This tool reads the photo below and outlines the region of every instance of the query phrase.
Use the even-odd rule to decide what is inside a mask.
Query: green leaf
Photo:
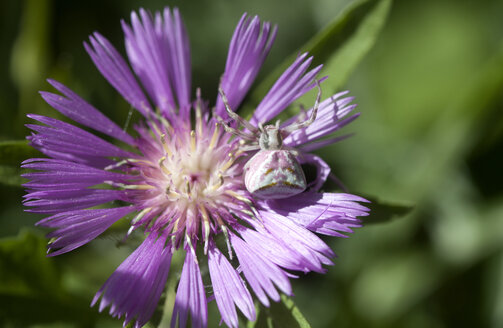
[[[16,140],[14,141],[6,141],[0,142],[0,165],[4,165],[17,166],[24,160],[30,158],[35,157],[40,154],[39,152],[29,145],[27,140]]]
[[[20,167],[20,163],[28,158],[37,157],[40,153],[29,145],[27,140],[16,140],[12,141],[6,141],[0,142],[0,184],[12,186],[20,186],[25,181],[20,176],[23,170]]]
[[[370,209],[369,216],[363,217],[364,224],[369,224],[382,223],[390,221],[404,216],[408,214],[413,210],[414,206],[410,204],[404,204],[387,202],[381,201],[376,198],[365,196],[363,196],[367,199],[372,203],[366,204],[364,205]]]
[[[351,4],[345,9],[324,29],[316,35],[302,47],[291,55],[260,83],[251,93],[250,104],[243,106],[243,116],[249,116],[254,108],[266,94],[270,88],[279,77],[292,63],[299,53],[308,52],[314,56],[313,67],[320,64],[326,64],[321,74],[330,74],[329,78],[323,84],[324,90],[330,93],[334,92],[343,85],[361,60],[374,44],[387,18],[391,5],[391,0],[363,0]]]
[[[21,187],[22,182],[23,183],[27,181],[19,175],[21,175],[23,171],[21,168],[12,166],[4,165],[0,165],[0,184],[6,185],[8,186]]]
[[[282,295],[281,298],[281,302],[272,302],[269,308],[266,308],[261,306],[258,312],[257,320],[254,322],[249,322],[247,326],[249,328],[310,328],[311,326],[294,303],[289,297]]]
[[[385,23],[391,7],[391,0],[382,0],[359,3],[349,11],[345,24],[339,24],[336,28],[347,35],[341,45],[330,55],[325,55],[325,66],[321,73],[330,75],[323,85],[325,90],[327,89],[334,92],[343,86],[359,63],[374,45]],[[330,47],[330,45],[338,41],[328,34],[323,40],[326,44],[322,49],[322,51]],[[320,46],[318,43],[315,48]]]
[[[32,232],[24,231],[17,237],[0,239],[0,298],[0,318],[5,321],[22,326],[30,324],[67,321],[74,322],[80,325],[89,324],[96,319],[96,314],[89,307],[89,301],[68,295],[62,288],[59,272],[54,259],[46,257],[46,239]]]
[[[0,281],[3,281],[0,285],[0,293],[15,293],[22,294],[45,293],[54,292],[59,284],[59,278],[52,259],[46,258],[46,242],[44,238],[38,236],[31,232],[23,231],[19,236],[12,238],[6,238],[0,239],[0,261],[1,265],[0,276]]]

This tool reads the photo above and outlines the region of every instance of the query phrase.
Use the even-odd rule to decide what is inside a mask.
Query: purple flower
[[[254,294],[264,306],[280,299],[280,292],[292,296],[289,280],[293,272],[325,272],[324,265],[331,265],[334,253],[315,233],[340,237],[361,225],[358,216],[367,215],[368,209],[358,203],[367,200],[347,193],[319,192],[331,169],[320,157],[307,153],[342,139],[331,135],[356,118],[359,114],[348,115],[355,107],[344,91],[319,102],[316,119],[309,125],[285,135],[283,146],[295,155],[291,160],[314,165],[318,169],[315,181],[307,181],[306,191],[285,199],[263,199],[248,191],[244,183],[245,164],[258,151],[247,147],[239,135],[251,130],[235,130],[238,136],[225,132],[232,128],[224,122],[231,121],[225,107],[225,95],[231,109],[238,108],[254,80],[274,41],[277,27],[244,14],[238,24],[231,41],[225,69],[220,84],[223,91],[216,100],[213,111],[198,91],[192,99],[189,42],[178,10],[166,9],[153,15],[143,10],[132,14],[130,24],[123,22],[127,55],[132,69],[108,40],[95,32],[84,45],[99,71],[110,83],[145,118],[136,127],[133,137],[64,85],[53,80],[48,81],[60,94],[40,92],[46,102],[64,115],[83,126],[113,138],[127,147],[120,147],[74,125],[39,115],[28,116],[44,125],[27,125],[33,132],[28,138],[33,146],[49,157],[26,160],[22,167],[35,170],[25,175],[29,180],[24,203],[28,211],[48,214],[38,225],[55,229],[50,233],[49,256],[66,253],[91,241],[124,216],[133,214],[128,235],[138,228],[145,232],[145,240],[116,270],[97,293],[92,304],[99,304],[100,312],[108,307],[111,315],[124,318],[124,325],[134,321],[135,327],[143,326],[154,312],[167,279],[173,252],[180,251],[186,253],[174,305],[172,326],[185,327],[189,319],[194,327],[207,327],[207,296],[214,297],[224,322],[230,327],[238,327],[237,307],[249,320],[255,320]],[[294,101],[318,84],[315,79],[322,66],[308,70],[313,58],[302,53],[281,76],[258,106],[248,126],[252,129],[275,117]],[[205,291],[199,264],[207,260],[212,288]],[[313,113],[313,108],[284,122],[282,128],[303,121]]]

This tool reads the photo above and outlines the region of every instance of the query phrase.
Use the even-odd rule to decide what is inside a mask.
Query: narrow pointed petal
[[[276,213],[264,210],[258,210],[263,220],[265,228],[275,237],[283,239],[286,244],[291,248],[295,250],[302,255],[304,261],[309,261],[309,264],[313,271],[324,272],[322,264],[332,264],[328,259],[335,256],[332,250],[318,237],[307,229],[285,217]]]
[[[172,316],[171,326],[172,328],[176,327],[177,320],[178,318],[178,327],[183,328],[187,326],[187,320],[190,312],[192,327],[197,328],[205,328],[207,325],[207,305],[205,291],[196,257],[193,256],[190,250],[186,252],[186,256],[179,283],[176,295],[175,303]]]
[[[231,109],[236,110],[239,106],[255,79],[262,65],[270,50],[275,38],[277,30],[275,25],[271,30],[271,24],[268,22],[261,23],[258,16],[250,17],[245,12],[242,16],[235,30],[230,43],[225,70],[221,79],[221,86],[229,102]],[[225,108],[220,94],[217,100],[216,109],[216,113],[222,117],[226,117]]]
[[[41,197],[38,199],[30,199],[24,202],[24,206],[31,207],[26,211],[30,212],[41,213],[56,213],[73,209],[84,209],[99,205],[105,204],[112,201],[119,200],[126,200],[125,192],[121,190],[83,189],[84,190],[65,191],[57,194],[56,197]]]
[[[107,229],[114,223],[136,209],[132,206],[106,209],[74,210],[60,213],[44,219],[38,222],[39,225],[58,229],[47,235],[54,240],[49,243],[50,256],[56,256],[73,250],[93,240]]]
[[[213,287],[214,293],[218,308],[222,316],[223,321],[230,327],[238,327],[238,319],[235,304],[251,322],[255,320],[255,310],[251,296],[240,276],[220,251],[214,245],[210,247],[208,254],[208,262],[210,275]]]
[[[280,296],[274,284],[284,293],[288,295],[292,294],[291,287],[286,273],[276,265],[263,256],[254,249],[253,245],[250,245],[234,234],[230,234],[232,246],[236,253],[242,270],[250,286],[258,298],[265,306],[269,306],[268,296],[273,300],[277,302],[280,300]]]
[[[59,120],[34,114],[30,114],[28,117],[38,121],[47,125],[47,126],[28,124],[27,127],[38,133],[34,134],[30,137],[31,144],[38,149],[45,149],[68,153],[76,155],[100,157],[118,157],[133,158],[137,155],[126,151],[86,131],[68,123],[63,122]]]
[[[329,136],[359,117],[359,113],[346,117],[350,113],[356,108],[357,104],[351,104],[354,97],[339,98],[349,92],[344,91],[330,97],[321,102],[318,109],[318,113],[314,122],[306,128],[292,132],[284,141],[284,144],[290,147],[297,147],[302,146],[308,151],[314,150],[345,138],[330,138],[331,142],[321,141],[316,141],[321,138]],[[313,107],[305,113],[300,114],[293,117],[287,121],[282,125],[284,127],[295,122],[306,120],[299,115],[306,117],[310,117]]]
[[[170,78],[171,84],[175,92],[180,113],[180,115],[186,119],[190,119],[191,95],[191,72],[190,49],[189,41],[185,27],[178,8],[174,8],[172,12],[166,7],[161,18],[160,12],[156,17],[156,29],[158,36],[163,42],[164,47],[162,49],[168,61]]]
[[[40,92],[41,95],[46,102],[61,113],[76,122],[100,132],[131,145],[134,143],[134,139],[108,118],[95,108],[84,100],[74,92],[62,84],[54,80],[49,79],[48,82],[55,88],[62,93],[64,97],[59,95],[47,92]]]
[[[314,79],[323,66],[318,66],[306,73],[307,70],[312,61],[312,57],[307,58],[307,52],[298,57],[292,65],[281,75],[267,94],[258,106],[250,122],[255,125],[261,122],[267,122],[279,114],[294,101],[316,86]]]
[[[179,13],[176,9],[172,16],[168,8],[162,17],[159,12],[154,20],[151,14],[141,8],[139,14],[133,12],[131,16],[131,26],[123,22],[123,29],[126,36],[126,48],[129,59],[135,72],[151,97],[162,112],[169,116],[174,115],[179,107],[181,112],[186,118],[190,105],[190,53],[188,39]]]
[[[117,91],[136,109],[146,117],[149,117],[152,111],[148,101],[127,64],[122,57],[109,41],[99,33],[95,32],[89,39],[91,45],[85,42],[84,47],[100,72]]]
[[[169,270],[172,255],[170,246],[166,244],[166,236],[160,236],[155,233],[151,233],[145,240],[117,269],[110,277],[96,294],[91,305],[94,306],[101,297],[99,308],[100,312],[108,306],[110,306],[110,314],[115,317],[124,317],[124,326],[134,320],[135,326],[140,327],[146,324],[152,315],[156,307],[166,282]]]
[[[353,228],[362,226],[358,217],[368,215],[369,209],[357,202],[369,202],[361,197],[349,194],[339,193],[308,193],[297,194],[295,203],[284,200],[276,200],[268,202],[262,202],[261,205],[264,209],[280,214],[286,217],[290,220],[314,232],[340,237],[346,237],[341,233],[351,233]]]
[[[315,166],[317,172],[315,180],[308,185],[311,190],[318,191],[322,186],[325,182],[331,171],[330,166],[318,156],[312,154],[304,153],[299,158],[301,164],[309,164]]]

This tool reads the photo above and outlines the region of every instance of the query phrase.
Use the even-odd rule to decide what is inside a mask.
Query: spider
[[[273,125],[265,125],[261,122],[256,127],[233,111],[230,106],[223,90],[220,86],[219,91],[228,115],[240,125],[235,128],[230,126],[220,118],[219,119],[226,131],[239,137],[244,141],[242,147],[243,151],[259,151],[248,160],[244,167],[244,180],[246,188],[252,195],[262,199],[278,199],[287,198],[302,192],[306,189],[306,179],[301,166],[297,158],[299,154],[297,150],[283,145],[283,140],[294,131],[306,128],[315,121],[321,97],[321,88],[317,80],[315,82],[318,88],[318,93],[310,117],[302,122],[297,121],[281,129],[279,120]],[[239,130],[239,126],[243,126],[245,130]]]

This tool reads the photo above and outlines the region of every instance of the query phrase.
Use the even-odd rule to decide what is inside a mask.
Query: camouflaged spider
[[[318,81],[314,81],[318,87],[318,93],[310,117],[302,122],[295,122],[283,128],[280,127],[280,120],[276,121],[275,125],[264,125],[260,123],[256,127],[233,111],[230,107],[221,86],[219,90],[228,115],[247,130],[239,130],[239,126],[235,128],[231,127],[221,119],[220,120],[226,131],[240,137],[244,142],[242,149],[246,151],[259,150],[244,166],[244,180],[247,190],[255,196],[262,199],[276,199],[287,198],[302,192],[306,189],[306,178],[297,157],[299,153],[295,149],[283,146],[283,139],[294,131],[305,128],[315,121],[321,97],[321,88]]]

